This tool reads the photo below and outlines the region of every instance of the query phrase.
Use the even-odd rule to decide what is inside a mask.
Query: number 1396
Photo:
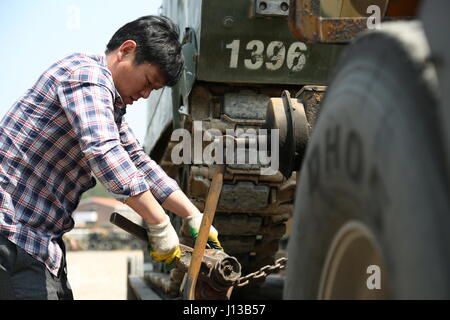
[[[250,52],[250,58],[244,59],[244,65],[247,69],[254,70],[258,70],[264,66],[267,70],[274,71],[279,69],[286,63],[287,68],[292,71],[297,72],[302,70],[306,62],[306,58],[305,53],[307,49],[306,45],[302,42],[293,42],[286,51],[286,45],[280,41],[273,41],[268,44],[266,48],[263,42],[259,40],[250,40],[246,46],[246,50]],[[229,65],[230,68],[238,68],[240,45],[240,39],[236,39],[226,45],[226,48],[231,50]]]

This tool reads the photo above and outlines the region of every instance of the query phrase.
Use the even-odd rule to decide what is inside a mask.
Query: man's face
[[[135,54],[135,45],[132,44],[127,46],[125,42],[117,54],[118,59],[112,71],[113,78],[115,86],[122,98],[124,103],[128,105],[141,98],[148,98],[152,90],[156,90],[162,88],[166,82],[163,74],[159,66],[145,62],[139,65],[134,64]]]

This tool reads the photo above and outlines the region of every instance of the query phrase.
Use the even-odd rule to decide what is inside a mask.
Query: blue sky
[[[74,52],[103,53],[107,43],[115,31],[126,23],[139,17],[150,14],[157,14],[162,0],[133,0],[129,1],[101,0],[0,0],[0,39],[1,43],[0,58],[0,117],[2,117],[11,106],[28,88],[32,86],[43,71],[59,59]],[[127,108],[127,120],[141,143],[144,142],[146,113],[147,109],[145,101],[142,99]]]

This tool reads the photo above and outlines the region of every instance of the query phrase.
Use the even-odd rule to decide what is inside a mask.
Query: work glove
[[[179,240],[177,234],[172,225],[168,216],[166,216],[166,220],[160,224],[151,224],[147,223],[148,231],[148,235],[149,243],[148,248],[150,256],[156,261],[162,261],[166,265],[166,269],[170,270],[176,267],[176,262],[180,259],[181,253],[179,245]]]
[[[202,222],[203,214],[199,213],[199,214],[185,218],[188,233],[196,240],[198,236],[201,223]],[[216,249],[223,250],[223,249],[218,239],[218,231],[211,225],[207,243],[209,244],[211,248]]]

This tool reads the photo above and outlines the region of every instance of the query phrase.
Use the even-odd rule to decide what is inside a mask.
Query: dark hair
[[[138,65],[145,62],[157,64],[164,74],[166,79],[166,86],[174,86],[180,78],[184,63],[179,40],[179,27],[168,18],[163,16],[156,16],[148,15],[140,18],[126,24],[115,33],[107,45],[106,54],[118,48],[127,40],[131,40],[135,41],[137,45],[134,63]]]

